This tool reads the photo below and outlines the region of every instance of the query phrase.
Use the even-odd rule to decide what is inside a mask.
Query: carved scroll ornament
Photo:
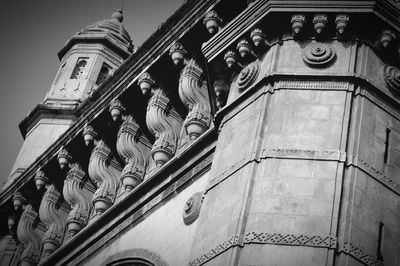
[[[183,212],[183,220],[186,225],[189,225],[193,223],[199,216],[202,203],[203,195],[204,194],[200,192],[196,192],[198,193],[195,193],[186,201]]]
[[[383,69],[384,79],[387,86],[398,93],[400,93],[400,69],[394,66],[392,66],[386,65]]]
[[[18,226],[17,230],[17,234],[18,238],[25,248],[20,257],[20,266],[29,266],[36,265],[39,260],[41,248],[41,238],[39,232],[38,234],[37,226],[40,220],[38,215],[30,203],[25,209],[21,216]]]
[[[96,185],[97,189],[93,197],[92,201],[97,214],[101,214],[102,213],[111,206],[114,202],[119,185],[119,177],[121,173],[121,168],[116,160],[113,156],[110,149],[103,140],[100,140],[94,149],[90,158],[88,170],[89,171],[89,175],[92,180]]]
[[[85,171],[78,165],[80,164],[74,163],[70,169],[64,182],[63,195],[67,203],[70,205],[71,209],[66,221],[67,227],[65,236],[67,241],[83,228],[85,227],[88,221],[91,208],[91,200],[93,193],[88,190],[84,188],[86,182],[91,182],[87,178]]]
[[[159,167],[166,163],[175,153],[177,148],[177,144],[182,125],[182,119],[172,105],[168,97],[162,89],[156,89],[148,104],[146,116],[146,123],[151,132],[156,138],[156,140],[152,147],[151,154],[157,166]]]
[[[242,69],[238,76],[237,81],[236,81],[239,91],[242,91],[248,87],[254,82],[257,77],[259,73],[260,65],[259,67],[259,63],[256,59],[256,61],[252,62]]]
[[[62,201],[62,196],[60,192],[56,188],[54,185],[49,185],[43,197],[39,210],[39,214],[41,219],[46,226],[46,231],[42,239],[43,245],[42,255],[40,260],[42,261],[54,252],[62,243],[64,236],[65,218],[62,214],[60,209],[60,205]]]
[[[306,46],[303,51],[302,56],[303,59],[305,63],[311,67],[324,67],[331,63],[335,59],[336,55],[335,50],[334,52],[333,48],[329,45],[323,43],[315,42]]]
[[[179,83],[179,95],[182,101],[188,108],[189,112],[184,122],[184,126],[188,135],[189,135],[191,139],[195,139],[201,135],[205,131],[209,128],[211,120],[211,111],[210,107],[206,81],[203,78],[203,71],[197,63],[192,58],[184,68],[181,73]]]
[[[134,120],[132,116],[128,115],[119,130],[116,145],[118,154],[124,159],[127,164],[122,171],[121,180],[126,190],[129,191],[138,185],[144,178],[150,159],[151,144],[145,136],[143,135],[138,123]]]

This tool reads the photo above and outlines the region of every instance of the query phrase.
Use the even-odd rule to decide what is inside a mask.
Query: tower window
[[[108,65],[104,63],[103,64],[100,70],[98,77],[96,81],[96,84],[99,85],[105,81],[109,76],[111,71],[111,67]]]
[[[83,78],[84,71],[87,64],[87,58],[79,58],[74,68],[74,69],[70,78],[73,79],[79,79]]]

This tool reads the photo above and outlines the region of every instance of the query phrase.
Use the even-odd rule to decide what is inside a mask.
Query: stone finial
[[[155,86],[156,82],[154,78],[147,72],[145,72],[139,77],[138,82],[139,85],[143,95],[145,95]]]
[[[91,125],[85,125],[84,129],[83,130],[82,135],[84,139],[85,144],[86,146],[90,146],[94,144],[94,141],[97,136],[97,133]]]
[[[64,238],[64,231],[66,218],[62,213],[60,209],[60,205],[62,201],[62,196],[60,192],[56,189],[54,185],[49,185],[42,199],[39,210],[39,214],[41,221],[43,221],[46,226],[46,231],[42,239],[43,246],[42,250],[42,254],[40,260],[43,261],[55,251],[59,247],[60,247]]]
[[[126,110],[126,109],[123,105],[120,100],[116,99],[110,103],[110,104],[109,110],[113,121],[117,121],[121,119],[122,115]]]
[[[96,185],[97,189],[94,195],[92,200],[95,210],[97,214],[101,214],[113,204],[116,196],[117,191],[119,187],[119,177],[121,173],[121,168],[117,160],[113,156],[110,148],[106,144],[102,139],[97,144],[92,153],[90,159],[88,169],[89,175],[92,180]]]
[[[26,204],[27,200],[22,194],[20,191],[16,191],[13,195],[13,203],[15,211],[17,211],[21,210],[23,205]]]
[[[349,16],[345,14],[338,14],[335,19],[336,27],[336,29],[339,35],[343,35],[348,25],[349,21]]]
[[[85,172],[78,163],[74,163],[68,173],[64,182],[63,193],[64,198],[71,208],[71,210],[67,218],[66,223],[66,232],[65,236],[68,241],[72,237],[83,228],[85,227],[88,221],[91,208],[91,200],[93,193],[88,190],[84,188],[87,182],[90,183]]]
[[[313,19],[314,29],[315,31],[318,35],[322,33],[322,32],[325,28],[328,22],[327,16],[323,14],[316,14]]]
[[[121,24],[123,20],[123,11],[121,10],[119,10],[115,12],[111,15],[111,19],[115,19],[119,21]]]
[[[222,23],[222,19],[219,16],[216,11],[212,10],[206,14],[206,15],[203,20],[203,23],[210,34],[215,34],[219,29]]]
[[[65,169],[71,161],[72,159],[72,158],[65,146],[62,146],[59,151],[57,155],[57,159],[59,163],[59,165],[61,169]]]
[[[45,185],[49,183],[49,178],[46,177],[45,173],[41,170],[39,169],[36,173],[34,180],[37,188],[37,190],[39,190],[43,189]]]
[[[393,31],[389,30],[384,30],[381,34],[380,39],[380,43],[383,48],[388,48],[396,39],[396,35]]]
[[[300,14],[296,14],[292,16],[291,21],[293,33],[296,36],[300,34],[303,28],[306,21],[306,17],[304,15]]]
[[[260,28],[256,28],[254,29],[253,29],[250,35],[250,37],[252,40],[254,45],[257,47],[263,44],[265,44],[265,39],[266,37],[262,30]]]
[[[189,112],[184,122],[184,127],[191,140],[193,140],[197,138],[209,128],[211,121],[211,111],[208,94],[207,83],[203,76],[203,70],[192,58],[184,68],[181,73],[179,81],[179,95],[182,102],[189,108]]]
[[[249,43],[246,39],[242,39],[237,43],[237,47],[236,47],[241,57],[244,58],[251,54],[251,47]]]
[[[226,52],[224,56],[224,60],[228,68],[234,68],[232,67],[236,66],[237,62],[238,59],[235,51],[230,50]]]
[[[185,58],[186,56],[187,58],[188,53],[181,43],[179,42],[175,42],[170,49],[169,54],[175,65],[179,65],[183,63]]]

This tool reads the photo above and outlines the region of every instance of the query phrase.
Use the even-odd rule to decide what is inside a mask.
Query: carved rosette
[[[39,261],[40,254],[41,248],[41,238],[37,230],[37,226],[40,220],[38,215],[30,203],[25,209],[21,216],[18,226],[17,230],[17,234],[18,238],[23,245],[24,249],[21,255],[19,260],[21,265],[28,266],[32,265],[36,265]]]
[[[189,108],[189,112],[184,122],[184,126],[188,135],[189,135],[191,139],[195,139],[210,127],[211,119],[211,109],[209,104],[209,100],[206,81],[203,78],[203,71],[199,65],[192,59],[188,61],[181,73],[179,81],[179,94],[181,101]]]
[[[143,135],[138,123],[129,114],[121,126],[118,133],[116,146],[118,154],[124,159],[127,164],[122,172],[121,180],[126,190],[130,191],[142,181],[149,163],[150,158],[151,144],[145,136]]]
[[[100,140],[97,144],[92,153],[90,159],[88,169],[89,175],[92,180],[96,185],[97,189],[93,196],[92,202],[97,214],[101,214],[113,204],[115,199],[119,184],[119,177],[121,173],[121,169],[117,161],[112,155],[111,151],[104,141]]]
[[[240,91],[242,91],[251,85],[256,79],[259,73],[260,65],[259,67],[259,63],[257,60],[247,65],[246,67],[242,69],[237,78],[237,79],[236,83],[239,90]]]
[[[66,178],[64,182],[63,193],[66,202],[70,205],[71,209],[66,221],[67,227],[65,236],[67,240],[72,237],[83,228],[85,227],[88,221],[91,208],[91,204],[90,201],[93,194],[87,190],[85,192],[84,187],[86,182],[90,182],[87,178],[85,171],[81,168],[79,164],[74,163],[68,173]]]
[[[334,59],[336,55],[336,54],[332,47],[329,45],[322,43],[315,42],[306,46],[303,51],[302,56],[303,59],[305,63],[311,67],[324,67],[331,63]]]
[[[201,208],[203,196],[203,193],[199,192],[198,192],[196,193],[195,193],[186,201],[183,212],[183,220],[186,225],[189,225],[193,223],[199,216]]]
[[[182,119],[172,105],[168,97],[162,89],[157,89],[154,93],[148,104],[146,116],[146,123],[149,129],[156,138],[156,140],[152,147],[151,154],[157,166],[159,167],[166,163],[175,153],[177,148],[177,144],[182,125]]]
[[[398,93],[400,93],[400,69],[394,66],[392,66],[386,65],[385,67],[384,65],[383,71],[384,79],[387,86]]]
[[[54,252],[62,243],[64,237],[65,219],[61,213],[60,207],[62,200],[62,196],[60,192],[56,189],[54,185],[49,185],[44,195],[40,205],[39,212],[40,217],[46,226],[46,231],[44,235],[42,240],[43,246],[42,254],[40,260],[42,261]]]

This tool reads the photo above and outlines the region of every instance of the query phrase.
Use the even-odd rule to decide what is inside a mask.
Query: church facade
[[[122,11],[84,28],[69,39],[59,52],[60,68],[45,98],[19,125],[25,140],[9,177],[0,190],[0,265],[156,265],[339,265],[400,265],[400,2],[393,0],[351,1],[279,0],[231,1],[227,0],[188,0],[137,49],[124,27]]]

